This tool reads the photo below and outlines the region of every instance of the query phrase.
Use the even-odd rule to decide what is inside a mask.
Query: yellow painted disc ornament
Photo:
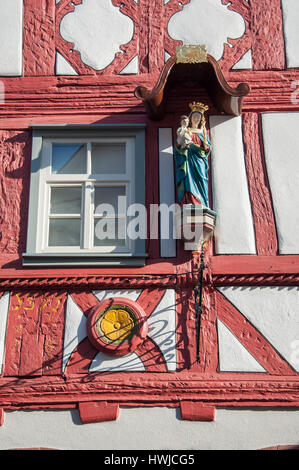
[[[148,331],[147,317],[142,307],[136,302],[130,299],[119,297],[114,297],[103,300],[93,308],[88,316],[87,325],[87,331],[88,337],[94,347],[108,354],[117,355],[125,355],[137,349],[146,338]]]
[[[98,319],[97,324],[97,330],[99,334],[103,333],[103,340],[109,342],[119,343],[125,340],[129,337],[135,332],[136,328],[136,320],[135,316],[129,310],[124,308],[121,306],[115,306],[107,311]]]

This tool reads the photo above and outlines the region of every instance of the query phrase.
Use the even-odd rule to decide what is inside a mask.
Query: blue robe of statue
[[[208,170],[209,168],[208,159],[211,149],[211,145],[208,135],[207,138],[207,142],[209,146],[208,152],[205,152],[203,147],[204,137],[202,133],[193,131],[192,134],[192,139],[193,143],[187,148],[179,148],[176,144],[174,147],[174,154],[176,165],[176,180],[178,200],[180,204],[189,195],[193,195],[192,199],[194,202],[194,198],[205,207],[209,208],[208,187]],[[196,144],[201,145],[200,149]]]

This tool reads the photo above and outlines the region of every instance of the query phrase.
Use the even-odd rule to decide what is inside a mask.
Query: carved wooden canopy
[[[136,88],[134,93],[137,98],[143,101],[149,118],[152,120],[162,120],[165,114],[165,106],[169,90],[176,85],[186,83],[186,81],[192,81],[205,88],[215,106],[219,111],[229,115],[239,116],[242,111],[243,98],[250,92],[250,86],[246,83],[240,83],[236,88],[232,88],[227,82],[216,59],[207,53],[206,60],[199,63],[178,63],[176,55],[171,56],[166,62],[156,83],[152,90],[140,85]]]

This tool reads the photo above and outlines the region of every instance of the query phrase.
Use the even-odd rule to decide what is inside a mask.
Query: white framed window
[[[136,203],[144,203],[144,128],[135,125],[122,127],[106,127],[75,126],[51,127],[34,126],[28,229],[27,251],[23,256],[23,265],[54,264],[58,265],[97,264],[144,264],[146,255],[144,251],[144,240],[131,240],[127,234],[128,216],[128,207]]]
[[[133,138],[100,138],[91,140],[83,139],[44,139],[44,164],[41,173],[41,186],[45,188],[40,200],[38,216],[40,223],[43,228],[39,233],[37,249],[41,251],[51,252],[56,251],[71,252],[77,250],[92,252],[128,252],[132,251],[131,243],[127,236],[126,229],[127,222],[126,217],[128,206],[134,203],[135,186],[134,149],[135,142]]]

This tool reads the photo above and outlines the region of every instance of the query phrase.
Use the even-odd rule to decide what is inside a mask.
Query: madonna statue
[[[178,199],[180,205],[189,204],[201,204],[203,208],[209,208],[208,191],[208,159],[211,149],[211,144],[206,131],[204,113],[209,108],[201,103],[194,102],[189,105],[191,110],[190,116],[181,116],[180,126],[177,130],[177,139],[174,148],[174,154],[176,165],[176,180]]]

